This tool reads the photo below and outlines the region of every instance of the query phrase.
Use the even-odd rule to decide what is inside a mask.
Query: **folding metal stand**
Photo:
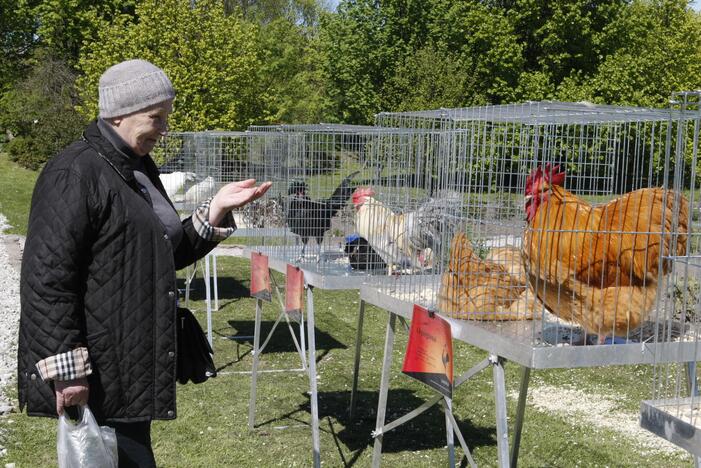
[[[263,299],[256,299],[256,313],[254,325],[254,346],[252,351],[253,359],[251,394],[251,404],[249,407],[249,430],[253,429],[255,421],[255,401],[257,385],[257,374],[260,372],[306,372],[308,367],[305,353],[307,349],[305,342],[304,322],[304,318],[302,314],[295,318],[299,325],[299,331],[300,339],[298,341],[290,320],[290,314],[286,313],[284,301],[278,284],[271,273],[270,278],[280,311],[277,318],[262,345],[260,345],[260,332],[262,317]],[[302,368],[286,369],[281,369],[262,371],[258,370],[260,355],[268,344],[277,327],[284,317],[295,346],[301,360]]]
[[[579,346],[534,346],[525,336],[530,336],[522,330],[533,330],[533,324],[528,321],[519,321],[499,323],[446,319],[450,324],[453,338],[483,349],[489,353],[489,357],[458,378],[454,385],[455,389],[480,371],[491,366],[493,373],[496,411],[498,466],[505,468],[517,466],[518,457],[531,369],[566,368],[629,364],[652,364],[654,359],[675,362],[692,362],[701,360],[701,347],[696,347],[692,342],[643,343]],[[385,417],[395,329],[396,316],[411,320],[414,304],[382,292],[375,286],[363,285],[360,290],[361,300],[384,309],[389,312],[376,426],[373,456],[373,467],[380,467],[383,434],[414,417],[440,401],[441,397],[435,397],[414,411],[385,426]],[[522,366],[519,396],[513,430],[513,439],[509,450],[505,381],[503,364],[508,359]],[[450,405],[444,405],[446,413],[450,413]],[[449,437],[449,451],[453,450]]]
[[[384,434],[418,416],[439,402],[443,407],[446,420],[446,433],[449,458],[449,466],[455,466],[455,459],[453,435],[456,434],[470,466],[476,467],[470,451],[452,414],[452,400],[441,394],[436,395],[417,408],[386,425],[385,420],[389,382],[392,360],[392,355],[395,333],[396,318],[399,317],[404,323],[404,317],[390,312],[385,339],[382,373],[376,424],[376,428],[371,435],[375,438],[373,453],[373,467],[380,467],[381,454]],[[489,365],[490,360],[486,359],[458,378],[454,384],[454,390],[474,375]]]
[[[320,440],[316,360],[314,291],[317,288],[324,290],[358,290],[366,278],[367,274],[338,269],[337,274],[329,274],[329,268],[321,270],[318,264],[312,263],[297,263],[296,265],[304,272],[306,297],[307,333],[308,355],[306,365],[306,371],[309,377],[310,395],[313,460],[314,467],[320,467]],[[260,327],[262,311],[262,300],[256,300],[256,316],[254,330],[254,342],[251,392],[248,425],[250,431],[255,427],[255,414],[258,373],[264,372],[258,369],[260,354],[269,341],[272,331],[265,340],[263,346],[259,346],[260,338]],[[359,367],[361,331],[356,335],[356,349],[353,380],[353,390],[351,394],[351,407],[354,407],[356,399],[357,373]],[[268,256],[269,269],[285,274],[287,270],[288,263],[295,263],[289,260]],[[249,256],[253,252],[259,252],[267,255],[271,252],[265,248],[253,248],[245,248],[244,255]],[[280,321],[282,316],[288,317],[284,310],[284,300],[276,287],[281,313],[276,324]],[[364,314],[364,302],[361,301],[359,309],[359,322],[362,326],[362,318]],[[305,344],[302,340],[302,351]],[[304,356],[304,351],[299,352]]]

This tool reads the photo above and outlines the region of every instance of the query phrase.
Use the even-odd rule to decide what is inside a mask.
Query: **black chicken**
[[[307,184],[302,181],[296,181],[291,183],[288,189],[289,200],[287,214],[287,223],[291,231],[300,236],[303,243],[301,257],[303,257],[310,238],[314,238],[320,251],[325,232],[331,228],[331,220],[346,204],[354,189],[350,182],[360,171],[356,171],[344,178],[329,198],[321,200],[312,200],[307,194]]]
[[[347,254],[351,268],[355,270],[378,270],[385,269],[386,265],[380,256],[365,239],[356,234],[346,237],[346,243],[343,250]]]

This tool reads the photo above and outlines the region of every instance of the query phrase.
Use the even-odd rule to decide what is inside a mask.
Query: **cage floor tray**
[[[701,456],[701,400],[698,396],[694,398],[683,398],[645,401],[641,402],[641,418],[640,423],[642,427],[697,456]]]

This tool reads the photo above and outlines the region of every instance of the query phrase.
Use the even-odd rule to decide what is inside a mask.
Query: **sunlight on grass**
[[[2,187],[0,195],[0,212],[8,219],[8,223],[12,226],[5,232],[8,234],[20,234],[25,235],[27,230],[28,216],[32,192],[35,183],[38,176],[38,172],[27,170],[10,161],[8,156],[4,153],[0,153],[0,187]]]
[[[255,431],[249,432],[247,426],[250,386],[251,352],[255,303],[248,295],[250,271],[248,259],[218,258],[220,310],[213,313],[215,359],[220,375],[201,385],[178,385],[178,419],[153,423],[152,439],[159,467],[234,467],[310,466],[312,461],[308,380],[303,372],[264,373],[259,378]],[[388,313],[373,306],[366,307],[357,418],[350,422],[348,415],[359,292],[316,290],[315,300],[322,466],[370,467],[382,357]],[[622,432],[580,423],[579,417],[545,412],[528,405],[518,465],[525,467],[562,466],[692,466],[691,458],[683,451],[661,452],[645,448]],[[536,371],[532,372],[531,389],[556,387],[605,396],[616,401],[616,410],[635,417],[641,401],[650,397],[652,379],[650,366],[618,366],[602,368]],[[492,374],[484,371],[455,391],[453,404],[455,417],[479,466],[497,466],[496,428]],[[384,436],[383,466],[446,466],[444,415],[435,408]],[[56,458],[56,420],[30,417],[15,412],[0,418],[0,446],[8,449],[0,464],[15,463],[16,468],[54,466]],[[25,233],[31,190],[38,174],[20,169],[0,155],[0,184],[3,188],[0,210],[13,224],[12,232]],[[426,387],[400,372],[407,336],[400,326],[394,348],[387,421],[391,421],[420,405],[432,392]],[[284,324],[277,330],[261,359],[261,370],[299,368],[300,360]],[[453,344],[457,375],[487,357],[485,351],[457,342]],[[509,421],[514,422],[521,367],[507,362],[506,369]],[[193,284],[191,308],[206,329],[204,286],[200,270]],[[278,309],[271,304],[264,305],[263,336],[278,317]],[[321,176],[311,184],[328,190],[333,184],[330,177]],[[500,199],[515,204],[521,199],[517,195],[503,194]],[[15,386],[6,389],[12,398],[17,398]],[[242,239],[231,238],[228,243],[241,243]]]

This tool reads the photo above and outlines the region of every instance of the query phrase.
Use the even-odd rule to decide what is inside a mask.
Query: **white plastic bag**
[[[82,418],[78,423],[74,424],[68,419],[65,413],[59,417],[58,424],[57,437],[58,468],[117,468],[118,464],[117,439],[114,428],[98,425],[93,415],[87,406],[81,406]]]

